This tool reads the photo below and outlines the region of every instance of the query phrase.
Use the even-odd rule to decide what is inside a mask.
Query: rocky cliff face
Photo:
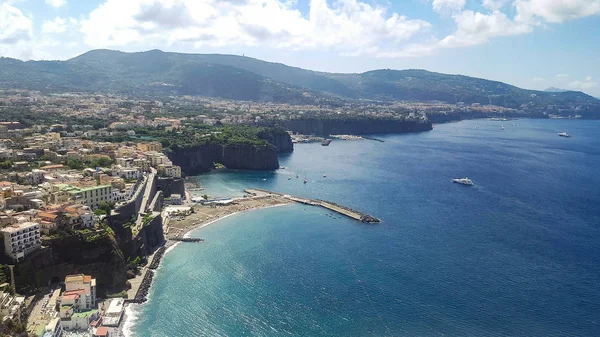
[[[125,287],[126,279],[126,262],[113,236],[109,234],[92,237],[75,234],[55,239],[44,243],[52,248],[45,248],[37,252],[30,258],[18,264],[15,270],[15,276],[18,289],[25,291],[45,286],[52,281],[63,281],[66,275],[81,273],[92,275],[97,279],[98,286],[101,291],[112,290],[120,290]]]
[[[290,136],[284,129],[280,128],[273,128],[260,132],[258,135],[259,138],[266,141],[275,146],[277,153],[284,153],[293,151],[293,145],[292,140]]]
[[[269,146],[241,145],[232,146],[228,146],[216,144],[205,144],[191,147],[177,149],[168,153],[169,158],[175,165],[179,165],[187,175],[194,175],[207,172],[214,168],[214,163],[219,163],[231,169],[268,170],[274,170],[279,168],[279,164],[275,146]]]
[[[333,134],[352,134],[356,135],[365,134],[394,133],[406,133],[426,131],[431,130],[432,126],[430,121],[407,121],[392,119],[344,120],[332,119],[334,120],[311,119],[297,119],[299,120],[279,121],[276,122],[285,129],[304,134],[311,134],[327,136]]]

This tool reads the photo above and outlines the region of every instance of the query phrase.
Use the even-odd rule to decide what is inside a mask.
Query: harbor
[[[381,223],[380,219],[344,206],[331,202],[317,199],[313,199],[288,195],[276,192],[255,188],[253,189],[247,189],[243,191],[253,197],[269,197],[274,196],[287,199],[297,203],[301,203],[306,205],[322,207],[339,214],[364,223]]]

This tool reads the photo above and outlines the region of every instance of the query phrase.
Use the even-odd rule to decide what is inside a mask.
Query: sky
[[[333,72],[361,72],[376,69],[425,69],[444,73],[461,74],[501,81],[525,88],[542,90],[551,87],[582,91],[600,98],[600,0],[0,0],[0,55],[25,60],[66,60],[90,50],[103,48],[132,52],[158,49],[175,52],[238,54],[313,70]]]

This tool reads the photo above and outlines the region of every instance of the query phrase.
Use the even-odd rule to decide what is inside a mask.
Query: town
[[[153,274],[145,269],[155,269],[162,253],[167,232],[165,206],[187,204],[191,199],[184,182],[185,170],[170,159],[170,152],[192,142],[201,143],[208,139],[229,144],[234,137],[241,144],[270,145],[245,129],[231,131],[219,128],[236,125],[257,127],[279,125],[289,127],[290,143],[323,139],[307,135],[324,131],[302,128],[303,133],[292,132],[298,120],[360,120],[406,123],[424,123],[430,119],[442,122],[460,119],[462,114],[472,118],[522,116],[524,111],[496,106],[475,104],[417,103],[346,102],[340,105],[296,105],[231,101],[187,96],[140,100],[108,94],[51,94],[22,90],[0,90],[0,233],[2,240],[0,263],[0,314],[3,318],[3,327],[15,335],[52,337],[67,336],[119,336],[124,305],[143,302]],[[337,139],[359,139],[345,134]]]

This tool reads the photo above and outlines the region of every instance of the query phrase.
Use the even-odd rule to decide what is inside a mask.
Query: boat
[[[324,173],[323,178],[327,177],[326,173],[325,175]]]
[[[505,129],[503,124],[501,127],[501,130],[504,130]]]
[[[470,178],[464,177],[466,178],[462,178],[452,179],[453,184],[454,183],[456,183],[468,186],[470,186],[474,185],[472,181],[472,180],[468,179]]]
[[[320,144],[323,146],[329,146],[332,141],[332,139],[326,139]]]
[[[568,133],[566,132],[562,132],[557,134],[562,137],[570,138],[572,136]]]
[[[305,184],[309,181],[306,179],[306,173],[305,176],[303,183]]]

